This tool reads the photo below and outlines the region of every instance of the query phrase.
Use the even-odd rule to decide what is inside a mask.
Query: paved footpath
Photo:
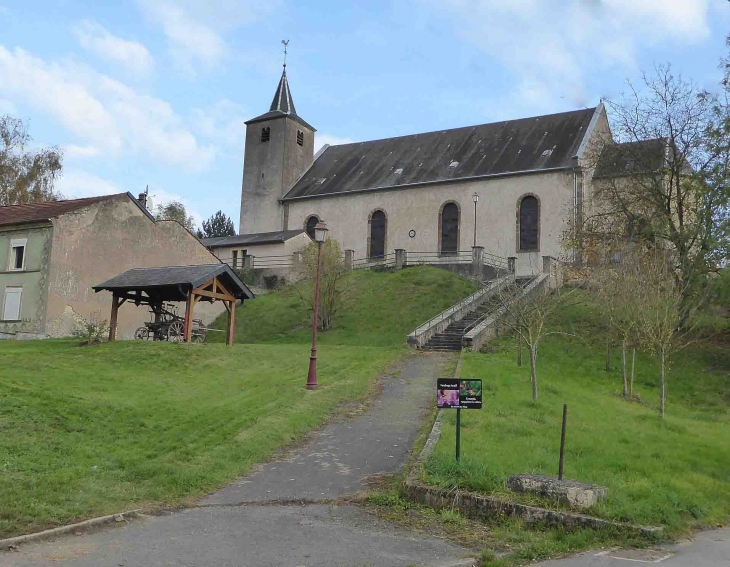
[[[333,423],[316,434],[310,443],[201,501],[199,507],[161,516],[149,517],[82,535],[62,537],[55,541],[21,545],[18,552],[0,552],[0,567],[54,566],[93,567],[145,567],[168,566],[218,567],[395,567],[415,565],[446,565],[470,554],[468,550],[439,539],[417,536],[386,523],[378,522],[355,506],[338,506],[316,502],[338,498],[366,490],[366,480],[370,475],[394,473],[405,464],[420,428],[422,411],[433,403],[435,380],[446,357],[436,354],[417,354],[406,361],[400,375],[382,379],[383,391],[365,412],[352,419]]]
[[[541,563],[534,567],[637,567],[643,564],[656,564],[662,567],[730,567],[730,529],[726,528],[718,530],[702,532],[696,535],[693,539],[675,544],[667,544],[653,550],[615,550],[585,553],[572,558]]]

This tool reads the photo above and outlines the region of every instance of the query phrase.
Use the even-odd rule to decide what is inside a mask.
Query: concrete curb
[[[466,558],[443,563],[433,564],[429,564],[423,567],[475,567],[478,563],[478,558]]]
[[[120,513],[94,518],[78,523],[33,533],[0,540],[0,550],[12,549],[20,544],[43,540],[66,534],[82,529],[87,529],[125,520],[139,515],[141,510],[137,509]]]
[[[538,507],[506,502],[486,496],[466,492],[441,490],[421,483],[417,479],[420,469],[433,452],[441,434],[443,413],[442,409],[438,414],[426,443],[406,478],[405,485],[406,495],[411,500],[438,509],[457,509],[466,516],[483,520],[508,517],[518,518],[529,523],[539,523],[570,528],[617,529],[655,538],[662,536],[664,528],[629,524],[607,520],[581,514],[546,509]],[[464,350],[462,350],[454,375],[455,379],[460,377]]]

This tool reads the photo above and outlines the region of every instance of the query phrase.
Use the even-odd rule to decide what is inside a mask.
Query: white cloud
[[[151,208],[152,210],[156,209],[158,205],[166,204],[175,201],[183,204],[188,215],[193,217],[196,226],[200,227],[204,218],[194,207],[190,200],[176,193],[167,191],[163,188],[153,186],[149,188],[149,197],[151,200]]]
[[[189,170],[198,171],[206,168],[211,162],[214,152],[210,146],[201,146],[173,109],[166,101],[138,92],[126,85],[86,67],[70,63],[48,63],[20,49],[11,51],[0,45],[0,95],[16,97],[54,117],[73,135],[107,153],[114,154],[129,152],[140,154],[163,162],[182,165]]]
[[[152,56],[145,46],[137,42],[120,38],[113,35],[98,23],[90,20],[84,20],[77,25],[72,30],[83,48],[95,54],[105,61],[121,65],[126,70],[139,75],[146,75],[153,69],[154,61]]]
[[[89,145],[87,146],[80,146],[73,144],[69,144],[63,147],[64,158],[75,159],[93,157],[98,155],[102,152],[98,147]]]
[[[315,153],[321,149],[325,144],[334,145],[339,145],[352,143],[355,141],[346,137],[339,137],[327,134],[315,134],[315,145],[314,149]]]
[[[0,114],[4,114],[17,115],[18,111],[17,107],[10,101],[5,99],[0,98]]]
[[[709,0],[557,0],[549,2],[542,0],[421,0],[442,20],[444,15],[451,20],[456,30],[468,41],[494,57],[519,78],[517,94],[521,100],[537,107],[554,108],[557,97],[565,99],[574,107],[595,104],[594,93],[587,93],[586,78],[602,69],[612,67],[631,68],[636,65],[636,53],[639,47],[667,42],[692,43],[705,38],[709,32]]]
[[[99,196],[125,192],[111,182],[103,179],[93,174],[79,170],[64,170],[55,187],[65,198],[81,198]]]
[[[245,125],[246,113],[242,106],[227,99],[222,99],[207,108],[197,108],[192,111],[192,122],[198,132],[203,136],[211,140],[231,144],[243,143],[245,136]]]
[[[204,0],[137,0],[138,4],[147,17],[162,27],[163,32],[167,38],[171,54],[179,66],[189,72],[193,72],[195,67],[200,64],[207,67],[220,63],[228,54],[229,50],[224,38],[226,33],[269,13],[277,7],[279,0],[219,0],[215,2]]]

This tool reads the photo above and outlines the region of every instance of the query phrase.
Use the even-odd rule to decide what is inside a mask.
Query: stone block
[[[544,475],[524,474],[517,474],[509,477],[506,482],[507,488],[515,492],[535,494],[556,500],[576,509],[586,509],[605,499],[608,493],[608,488],[565,479],[561,481],[557,478]]]

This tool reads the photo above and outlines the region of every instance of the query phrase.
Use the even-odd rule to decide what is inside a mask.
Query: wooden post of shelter
[[[188,296],[186,303],[186,308],[184,322],[184,342],[189,343],[191,339],[192,319],[195,292],[191,292]]]
[[[118,313],[119,307],[127,300],[124,298],[120,298],[118,294],[113,293],[112,300],[112,306],[110,320],[109,341],[115,341],[116,339],[117,324],[118,318]]]
[[[235,300],[229,301],[226,300],[225,302],[228,313],[228,322],[226,340],[226,344],[229,346],[233,346],[234,339],[235,323]]]

